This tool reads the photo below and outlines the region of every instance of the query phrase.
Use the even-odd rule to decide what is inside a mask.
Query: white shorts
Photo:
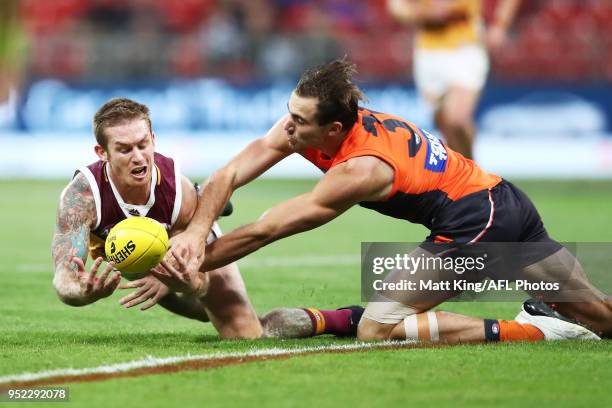
[[[403,320],[408,316],[417,313],[416,309],[411,307],[384,297],[378,294],[374,300],[368,303],[362,317],[384,324],[397,324]]]
[[[451,50],[431,50],[415,49],[414,58],[414,78],[418,91],[428,99],[439,99],[453,86],[458,86],[469,90],[480,91],[483,87],[486,81],[490,65],[487,53],[482,46],[474,45],[467,45]]]
[[[207,245],[213,242],[217,239],[221,237],[223,235],[221,230],[220,227],[217,222],[214,222],[211,228],[211,230],[207,238],[206,243]]]

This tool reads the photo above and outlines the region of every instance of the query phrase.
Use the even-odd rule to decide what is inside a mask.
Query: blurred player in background
[[[155,152],[155,136],[152,131],[148,107],[125,98],[117,98],[109,101],[99,109],[94,118],[94,131],[97,143],[94,149],[100,160],[88,166],[80,168],[61,195],[52,247],[55,266],[54,286],[61,300],[68,305],[81,306],[93,303],[112,294],[119,285],[121,276],[110,263],[98,274],[105,256],[104,243],[110,229],[121,220],[134,216],[148,216],[163,224],[171,236],[185,229],[196,208],[198,196],[193,184],[181,174],[174,160]],[[255,338],[263,336],[300,337],[326,333],[341,335],[355,334],[362,308],[346,308],[335,311],[323,311],[316,309],[276,309],[259,319],[250,303],[245,286],[236,262],[210,272],[198,288],[187,293],[174,293],[152,275],[124,284],[122,288],[136,288],[134,292],[121,300],[121,304],[130,307],[150,301],[141,308],[145,310],[158,303],[176,314],[206,322],[211,321],[223,338]],[[207,242],[212,242],[222,234],[215,221]],[[84,267],[89,253],[94,261],[89,271]]]
[[[608,336],[612,336],[612,301],[590,285],[576,259],[563,247],[549,237],[535,208],[525,194],[499,176],[485,172],[472,161],[444,146],[437,138],[400,118],[358,107],[358,102],[365,98],[352,79],[356,67],[345,61],[335,61],[305,71],[288,101],[288,114],[278,120],[265,136],[254,141],[207,180],[197,211],[185,231],[171,239],[172,253],[180,261],[178,269],[166,262],[151,272],[172,287],[197,287],[205,278],[203,271],[214,269],[239,259],[277,240],[324,225],[357,204],[392,217],[424,225],[432,232],[410,257],[434,257],[441,249],[438,243],[453,243],[464,249],[477,242],[519,242],[542,246],[543,250],[524,267],[526,276],[536,275],[548,282],[569,276],[572,284],[587,296],[584,302],[559,304],[560,309]],[[438,291],[424,300],[419,291],[399,293],[403,298],[377,299],[369,303],[359,324],[359,337],[364,340],[381,339],[421,339],[446,342],[536,340],[570,338],[599,338],[586,328],[562,318],[542,302],[526,302],[516,320],[483,319],[429,310],[462,292],[452,289]],[[253,223],[238,228],[205,247],[204,238],[208,235],[216,216],[236,189],[255,179],[281,160],[297,152],[325,173],[312,190],[272,207]],[[448,279],[483,279],[477,276],[457,274],[451,270]],[[431,280],[444,281],[445,275],[434,273],[425,276]],[[417,274],[430,271],[415,270]]]
[[[495,53],[506,43],[509,29],[514,19],[520,4],[520,0],[500,0],[494,20],[485,31],[481,17],[481,0],[388,0],[388,10],[398,21],[416,26],[417,35],[414,53],[414,78],[417,88],[421,94],[433,107],[435,124],[442,133],[449,147],[468,158],[473,159],[473,147],[476,130],[474,120],[475,110],[489,70],[489,60],[486,49]]]

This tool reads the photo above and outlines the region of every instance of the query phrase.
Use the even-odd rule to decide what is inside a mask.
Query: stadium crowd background
[[[61,177],[82,163],[79,152],[91,151],[91,116],[104,101],[121,94],[150,105],[161,150],[182,158],[187,174],[210,174],[253,138],[263,134],[286,110],[286,101],[298,76],[306,68],[344,55],[358,65],[358,78],[368,97],[368,107],[401,116],[424,128],[433,129],[431,110],[415,92],[412,71],[413,28],[399,24],[388,13],[385,0],[3,0],[0,4],[0,144],[0,178],[23,177]],[[612,0],[523,0],[508,43],[491,58],[491,79],[485,87],[476,115],[478,130],[476,158],[486,169],[510,177],[612,178]],[[273,175],[311,177],[315,170],[298,159]],[[482,0],[485,23],[492,21],[498,0]],[[61,151],[71,160],[57,161],[48,150]]]
[[[220,76],[239,83],[298,76],[304,67],[345,54],[359,65],[361,78],[379,81],[410,79],[412,31],[394,21],[385,8],[385,0],[58,0],[51,1],[21,0],[21,11],[27,32],[32,36],[28,52],[28,75],[32,77],[53,77],[77,80],[149,79],[163,77]],[[513,41],[493,59],[492,76],[498,80],[546,80],[583,81],[612,80],[612,2],[605,0],[525,0],[515,27]],[[495,4],[495,0],[484,0],[485,19],[491,19]]]

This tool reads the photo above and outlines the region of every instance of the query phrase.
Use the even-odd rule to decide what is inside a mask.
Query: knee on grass
[[[239,307],[228,307],[219,313],[210,316],[211,321],[222,339],[254,339],[262,337],[263,330],[259,320],[254,311],[250,308]]]
[[[258,322],[236,321],[222,326],[218,328],[219,334],[221,338],[226,339],[233,339],[237,340],[242,339],[256,339],[262,337],[262,329]]]
[[[387,340],[392,338],[392,334],[393,330],[396,326],[391,324],[383,324],[366,318],[362,318],[358,326],[357,334],[357,338],[362,341],[381,340]]]

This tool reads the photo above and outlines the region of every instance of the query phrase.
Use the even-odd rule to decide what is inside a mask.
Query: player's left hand
[[[197,269],[190,268],[185,259],[175,251],[171,250],[172,255],[175,260],[176,267],[165,260],[161,262],[158,266],[151,270],[151,274],[169,287],[171,291],[184,293],[188,295],[197,295],[201,297],[206,292],[207,286],[207,280],[205,275],[200,273]]]
[[[163,283],[154,276],[148,275],[144,277],[119,286],[120,289],[127,289],[138,288],[130,294],[120,299],[120,304],[127,308],[133,307],[148,301],[148,302],[139,309],[143,311],[155,306],[164,296],[171,292],[168,286]]]

